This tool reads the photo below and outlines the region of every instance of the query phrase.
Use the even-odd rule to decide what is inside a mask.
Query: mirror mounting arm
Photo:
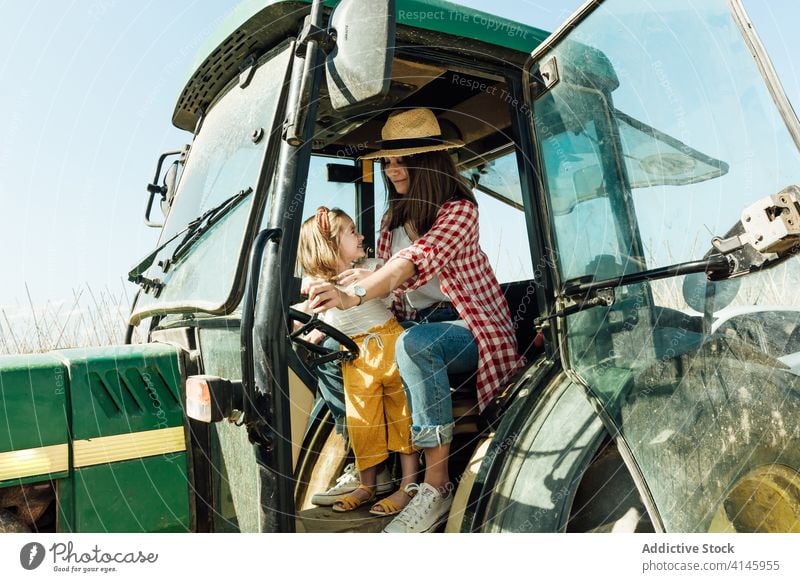
[[[306,47],[310,41],[316,41],[318,49],[322,51],[327,55],[334,49],[337,37],[335,31],[329,31],[307,20],[303,28],[300,32],[295,53],[299,57],[304,57],[306,53]]]
[[[739,276],[770,266],[797,254],[800,249],[800,186],[791,185],[774,195],[763,198],[743,210],[741,219],[725,237],[715,237],[711,243],[717,251],[727,257],[732,264],[731,273],[723,278]]]
[[[560,297],[573,301],[573,303],[549,315],[533,320],[538,332],[548,328],[550,320],[568,316],[586,309],[599,306],[612,307],[616,300],[615,289],[623,286],[647,282],[695,273],[705,273],[710,280],[724,279],[730,276],[734,265],[730,258],[720,254],[712,254],[702,259],[639,272],[626,274],[611,279],[596,280],[591,276],[582,277],[566,282]]]
[[[315,85],[319,78],[320,73],[318,69],[320,50],[319,36],[317,32],[321,30],[323,7],[323,0],[314,0],[311,9],[311,13],[306,16],[295,53],[297,62],[294,66],[299,67],[300,73],[297,79],[293,71],[292,84],[289,94],[290,101],[283,130],[283,138],[290,146],[299,147],[303,145],[303,135],[307,120],[307,111],[311,97],[311,93],[315,92]]]

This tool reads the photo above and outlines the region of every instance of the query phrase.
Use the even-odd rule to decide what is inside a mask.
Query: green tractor
[[[390,112],[415,106],[433,109],[442,127],[466,142],[456,161],[481,204],[481,238],[504,288],[526,365],[482,415],[477,412],[474,390],[452,379],[456,434],[450,462],[457,490],[445,530],[469,532],[720,531],[800,531],[800,306],[795,291],[800,283],[800,124],[739,1],[589,1],[553,34],[439,0],[243,1],[203,49],[174,108],[173,124],[192,134],[191,145],[162,155],[150,191],[145,222],[162,230],[157,248],[129,273],[140,289],[131,311],[127,345],[0,358],[0,393],[5,421],[0,429],[0,531],[75,532],[209,532],[380,531],[384,521],[356,512],[343,516],[309,503],[312,494],[331,485],[350,458],[318,393],[313,357],[291,331],[298,314],[289,308],[301,295],[294,264],[300,223],[322,203],[349,211],[372,247],[385,193],[378,167],[363,159]]]

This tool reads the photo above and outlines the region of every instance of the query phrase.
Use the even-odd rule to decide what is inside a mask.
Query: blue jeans
[[[477,369],[478,353],[476,342],[468,328],[452,322],[420,323],[409,328],[399,337],[396,347],[396,359],[412,413],[412,443],[419,448],[432,448],[452,442],[454,422],[448,373],[457,374],[471,372]]]
[[[324,364],[318,367],[317,371],[319,391],[323,399],[327,405],[334,419],[337,434],[344,434],[345,424],[345,409],[343,379],[342,380],[341,364],[337,361],[333,361]],[[327,338],[322,342],[322,346],[333,351],[339,351],[341,345],[337,341],[331,338]]]

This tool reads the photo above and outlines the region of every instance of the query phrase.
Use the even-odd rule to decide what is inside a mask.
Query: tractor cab
[[[292,91],[293,71],[306,66],[298,61],[302,40],[283,40],[223,85],[212,102],[205,104],[195,97],[208,88],[208,73],[241,56],[214,52],[190,80],[173,117],[184,128],[199,128],[186,160],[157,250],[130,273],[144,289],[133,308],[132,323],[146,328],[152,341],[175,341],[197,355],[197,375],[232,380],[242,396],[213,395],[229,404],[220,421],[191,429],[197,435],[195,467],[210,475],[215,511],[208,517],[210,530],[257,531],[262,528],[256,484],[264,481],[265,461],[252,453],[272,440],[271,463],[282,463],[276,486],[292,483],[280,512],[289,516],[277,529],[350,529],[348,520],[321,518],[308,501],[313,493],[339,475],[348,458],[316,393],[316,368],[305,359],[305,350],[292,351],[285,337],[292,317],[289,306],[300,299],[294,260],[298,225],[322,204],[347,210],[367,239],[364,245],[374,248],[378,226],[385,207],[385,188],[379,163],[359,159],[373,147],[390,112],[421,106],[433,110],[445,134],[465,141],[456,164],[479,200],[481,240],[515,313],[519,345],[533,363],[545,355],[534,350],[535,318],[544,314],[545,295],[536,278],[545,276],[542,267],[535,269],[531,248],[541,246],[535,207],[527,203],[536,187],[534,177],[525,172],[527,123],[520,75],[531,48],[547,37],[545,32],[507,21],[503,25],[520,33],[490,39],[478,23],[489,15],[447,5],[460,16],[448,30],[424,30],[401,5],[387,12],[394,35],[387,58],[389,75],[381,94],[363,103],[338,103],[333,82],[322,79],[307,111],[307,134],[288,155],[280,146],[291,141],[285,125],[290,118]],[[456,462],[463,469],[475,448],[476,436],[489,427],[489,419],[478,416],[472,377],[453,379],[458,433],[465,443]],[[264,359],[267,345],[280,349],[269,368],[286,375],[269,399],[275,416],[269,421],[263,411],[262,380],[251,378],[244,359]],[[287,13],[289,3],[278,2],[251,18],[263,22],[289,13],[301,30],[308,6]],[[281,341],[259,345],[258,326],[278,324]],[[248,47],[268,42],[273,29],[253,24]],[[277,293],[269,316],[262,314],[264,293]],[[266,273],[266,254],[278,244],[272,270]],[[333,20],[354,12],[344,4],[330,16]],[[197,468],[207,458],[207,468]]]
[[[739,0],[679,1],[590,0],[553,34],[441,0],[243,1],[202,48],[173,112],[173,124],[191,134],[191,145],[162,154],[148,197],[146,222],[161,228],[159,244],[128,275],[140,288],[130,314],[129,344],[0,361],[0,384],[10,418],[28,418],[31,410],[48,425],[37,434],[15,424],[0,434],[0,499],[35,497],[46,523],[29,512],[15,522],[34,530],[255,532],[380,531],[385,522],[366,513],[337,514],[311,504],[311,495],[332,485],[350,458],[320,397],[312,355],[292,339],[300,288],[295,265],[300,224],[321,205],[345,209],[373,249],[386,198],[381,166],[361,157],[375,149],[382,125],[393,111],[426,106],[434,112],[445,135],[466,142],[455,154],[457,166],[478,199],[480,243],[505,291],[525,368],[501,387],[491,407],[479,415],[470,376],[451,379],[456,427],[450,462],[454,501],[444,530],[472,532],[800,531],[800,382],[798,378],[800,205],[800,125]],[[10,502],[0,506],[0,518],[9,518]]]
[[[755,300],[790,309],[798,238],[797,124],[740,5],[719,0],[698,9],[687,3],[660,6],[657,15],[625,0],[589,3],[554,35],[456,6],[429,4],[449,17],[434,20],[398,4],[343,2],[330,13],[323,7],[282,1],[254,11],[200,63],[176,106],[174,122],[196,133],[162,233],[163,246],[131,274],[143,285],[131,322],[149,321],[150,341],[176,341],[193,357],[186,391],[207,399],[207,421],[189,420],[196,474],[205,485],[206,528],[216,531],[380,531],[380,520],[338,516],[310,504],[311,494],[330,485],[349,459],[316,392],[315,368],[290,344],[291,304],[300,298],[295,259],[299,224],[321,204],[345,208],[372,245],[386,202],[380,166],[359,157],[371,151],[390,112],[420,106],[434,111],[445,134],[465,141],[456,162],[479,199],[481,242],[503,284],[527,367],[502,390],[490,412],[479,415],[467,379],[452,379],[457,426],[450,473],[460,478],[447,529],[455,531],[599,531],[620,526],[635,531],[783,528],[794,518],[790,503],[764,517],[755,508],[784,483],[797,484],[797,430],[796,398],[798,378],[766,348],[774,331],[761,328],[759,344],[733,326],[713,326],[728,305]],[[371,42],[353,43],[362,18],[384,24],[369,31]],[[778,315],[767,319],[785,327],[795,320]],[[543,350],[532,347],[537,332],[546,338]],[[337,45],[345,21],[351,41]]]

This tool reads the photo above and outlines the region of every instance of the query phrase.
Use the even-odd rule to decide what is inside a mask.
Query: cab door
[[[744,217],[743,209],[800,182],[799,123],[738,0],[664,1],[605,0],[588,4],[535,51],[527,66],[527,105],[539,165],[548,245],[553,251],[558,306],[573,303],[562,291],[572,283],[612,278],[702,260],[712,247],[712,238],[725,236]],[[577,434],[595,418],[602,422],[633,479],[655,529],[671,531],[793,531],[797,528],[800,434],[782,428],[800,424],[799,378],[774,356],[783,351],[774,342],[791,334],[765,332],[776,341],[753,343],[745,334],[717,333],[711,322],[725,316],[725,306],[754,305],[774,315],[797,309],[793,287],[800,278],[800,264],[796,256],[764,271],[749,273],[724,292],[702,281],[703,301],[696,301],[697,285],[678,275],[614,287],[613,303],[554,318],[559,351],[570,379],[586,390],[585,414],[565,418],[577,426],[548,421],[563,399],[557,391],[542,393],[530,416],[532,425],[509,434],[531,435],[529,442],[518,439],[493,455],[485,470],[483,508],[499,507],[497,495],[504,495],[504,512],[518,520],[566,531],[577,508],[570,504],[581,481],[580,470],[563,479],[556,462],[551,469],[509,474],[512,455],[532,456],[547,444],[562,442],[564,456],[574,449],[558,434]],[[506,529],[488,513],[480,527]],[[550,505],[532,504],[524,491],[534,491]],[[599,446],[588,437],[580,451]],[[585,456],[586,471],[599,460]]]

